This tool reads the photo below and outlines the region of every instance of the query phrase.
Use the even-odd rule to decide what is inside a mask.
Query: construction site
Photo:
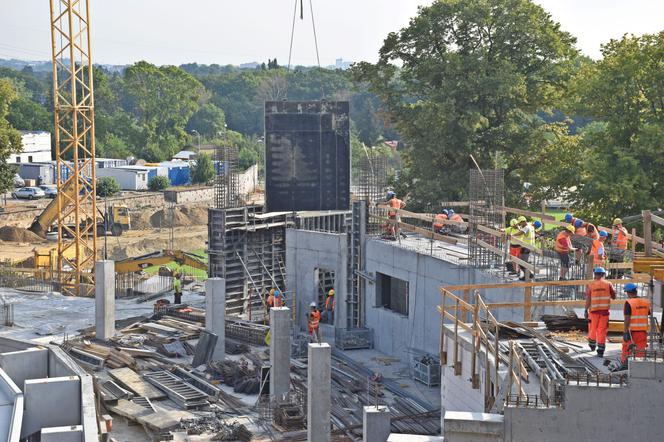
[[[70,172],[57,178],[58,195],[51,201],[12,206],[0,214],[0,292],[2,312],[0,332],[0,437],[10,441],[368,441],[479,441],[660,440],[664,427],[657,414],[664,404],[664,353],[662,328],[664,245],[653,241],[653,230],[664,228],[664,215],[655,207],[633,216],[623,244],[616,241],[618,224],[593,227],[599,237],[607,237],[599,263],[594,240],[577,226],[571,206],[568,220],[552,214],[543,200],[539,211],[507,206],[504,170],[473,167],[467,170],[467,200],[429,202],[430,211],[409,211],[390,185],[393,173],[384,154],[366,150],[355,170],[351,170],[351,119],[349,101],[264,101],[264,180],[249,190],[244,186],[237,148],[220,146],[215,149],[216,170],[212,186],[170,189],[162,193],[135,192],[108,199],[96,197],[94,110],[87,2],[62,0],[60,13],[52,9],[56,161]],[[605,341],[589,339],[589,296],[599,279],[612,285]],[[634,297],[647,301],[643,345],[627,344],[632,332],[623,307]],[[570,247],[560,254],[561,232],[567,232]],[[513,228],[534,229],[530,240]]]

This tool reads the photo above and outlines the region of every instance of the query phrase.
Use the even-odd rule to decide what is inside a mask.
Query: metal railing
[[[505,406],[510,406],[524,408],[546,408],[559,407],[563,404],[557,399],[552,400],[547,397],[542,397],[538,395],[528,395],[516,394],[514,395],[507,395],[505,401]]]

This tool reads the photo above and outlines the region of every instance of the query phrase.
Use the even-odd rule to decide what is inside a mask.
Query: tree
[[[208,155],[199,153],[194,160],[196,161],[191,171],[191,178],[193,183],[202,184],[210,182],[214,177],[215,172],[213,163],[211,159]]]
[[[20,152],[21,148],[21,138],[20,133],[11,126],[6,118],[9,112],[9,108],[13,100],[17,97],[16,93],[9,80],[0,78],[0,194],[13,187],[13,178],[16,170],[8,164],[7,161],[11,154]]]
[[[164,176],[156,176],[149,180],[148,185],[149,190],[154,191],[161,191],[169,187],[170,183],[168,177]]]
[[[610,221],[612,217],[630,214],[639,214],[641,210],[661,207],[664,195],[664,72],[664,31],[654,35],[626,36],[619,40],[612,40],[602,47],[603,59],[580,70],[572,83],[573,110],[593,118],[597,121],[581,131],[582,141],[585,148],[583,174],[573,198],[585,215],[604,221]]]
[[[97,196],[102,197],[110,197],[115,195],[120,191],[120,187],[117,181],[114,177],[102,177],[97,179],[96,190]]]
[[[192,130],[196,130],[198,132],[204,137],[210,139],[216,137],[219,133],[224,131],[226,125],[224,112],[214,104],[208,103],[200,107],[198,111],[192,115],[187,125],[187,130],[190,134]]]
[[[403,137],[407,145],[400,185],[402,191],[407,192],[412,206],[423,208],[429,203],[442,200],[459,199],[466,195],[471,153],[483,168],[492,168],[496,156],[503,158],[510,196],[521,194],[522,184],[516,174],[522,157],[529,149],[530,132],[538,130],[542,122],[532,116],[541,111],[546,111],[556,104],[564,90],[576,52],[574,48],[575,39],[561,29],[542,8],[527,0],[466,0],[438,0],[428,7],[422,7],[406,29],[388,35],[381,49],[378,64],[360,63],[351,68],[355,81],[366,81],[383,102],[395,127]]]

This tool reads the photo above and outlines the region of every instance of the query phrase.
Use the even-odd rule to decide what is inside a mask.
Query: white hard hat
[[[314,307],[315,308],[317,306],[315,302],[311,302],[310,305],[310,307]]]

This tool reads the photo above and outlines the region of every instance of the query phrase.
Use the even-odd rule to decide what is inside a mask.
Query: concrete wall
[[[0,354],[0,366],[22,391],[24,387],[24,383],[26,379],[36,379],[48,377],[48,349],[44,348],[31,348],[26,350],[4,353]]]
[[[530,441],[534,440],[567,442],[574,440],[629,441],[634,440],[650,441],[661,440],[664,433],[664,419],[661,418],[662,400],[664,396],[664,363],[647,361],[630,361],[628,386],[623,387],[566,385],[564,407],[547,409],[535,409],[508,407],[504,408],[505,430],[505,441]]]
[[[448,412],[444,414],[445,425],[444,432],[444,440],[447,442],[497,442],[503,440],[503,429],[504,427],[503,416],[498,414],[460,412]]]
[[[83,428],[80,426],[69,426],[45,428],[41,429],[41,442],[79,442],[83,440]]]
[[[258,165],[255,164],[248,169],[244,172],[240,173],[238,177],[239,185],[239,195],[247,195],[253,192],[256,188],[258,184]]]
[[[315,285],[314,270],[320,268],[335,272],[335,293],[336,301],[335,324],[337,328],[346,326],[346,308],[348,253],[346,234],[337,234],[291,229],[286,229],[286,236],[287,289],[290,293],[294,290],[297,301],[297,324],[305,331],[307,323],[307,315],[299,312],[308,312],[311,301],[316,301],[318,290]]]
[[[214,197],[214,191],[213,187],[194,187],[190,188],[181,188],[169,189],[164,191],[164,201],[180,204],[200,202],[211,202]]]
[[[22,439],[46,427],[73,426],[81,424],[81,410],[80,379],[76,376],[30,380],[26,380],[24,392],[25,407],[21,435]]]
[[[397,314],[388,309],[376,306],[376,285],[365,281],[366,305],[366,325],[374,330],[375,347],[382,352],[405,358],[409,356],[408,349],[413,348],[434,354],[438,354],[439,346],[440,314],[436,308],[441,302],[440,287],[450,285],[492,283],[500,282],[497,278],[468,266],[456,265],[432,256],[409,250],[387,242],[369,239],[366,243],[366,272],[372,275],[378,272],[404,280],[409,281],[409,316]],[[522,289],[510,290],[492,290],[485,298],[485,302],[503,302],[518,301],[523,299]],[[522,319],[522,309],[503,309],[496,314],[498,320]]]

